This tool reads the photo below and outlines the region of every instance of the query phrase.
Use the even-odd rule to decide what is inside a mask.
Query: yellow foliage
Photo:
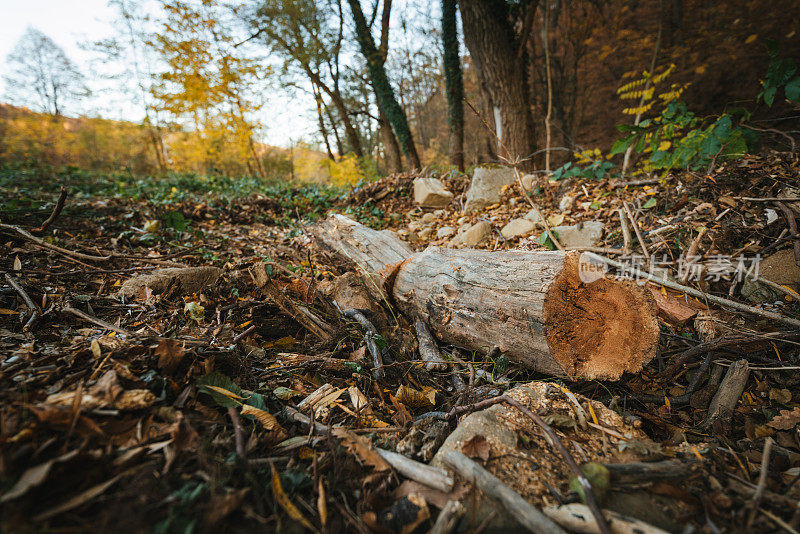
[[[364,175],[357,157],[352,154],[347,154],[335,162],[328,160],[328,167],[330,175],[330,180],[333,185],[338,186],[354,185],[363,180]]]

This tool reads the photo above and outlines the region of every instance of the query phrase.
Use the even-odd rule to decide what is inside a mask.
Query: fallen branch
[[[42,224],[38,229],[33,230],[33,232],[41,234],[55,222],[63,209],[68,193],[67,189],[63,186],[61,186],[60,195],[50,216]]]
[[[650,255],[645,242],[643,238],[636,220],[627,203],[628,202],[624,202],[623,206],[628,216],[633,227],[641,248],[644,254],[645,258],[649,261]]]
[[[63,312],[69,313],[94,324],[113,331],[131,338],[134,334],[120,327],[114,325],[80,310],[69,306],[65,306],[60,309]]]
[[[383,360],[380,349],[376,341],[379,334],[374,326],[361,311],[353,309],[342,310],[335,301],[333,302],[336,307],[344,317],[357,321],[365,330],[364,340],[371,355],[373,360],[373,367],[372,372],[374,380],[380,380],[384,378]]]
[[[453,450],[447,450],[442,453],[441,459],[457,473],[487,496],[501,504],[509,514],[523,527],[529,531],[538,534],[566,534],[566,532],[548,517],[534,507],[496,477],[461,453]]]
[[[0,223],[0,229],[9,230],[15,232],[27,240],[39,246],[59,253],[63,255],[77,259],[88,261],[107,261],[112,259],[113,255],[105,256],[94,256],[72,251],[46,242],[23,229],[16,226]]]
[[[735,407],[745,388],[750,372],[748,361],[742,358],[730,366],[709,406],[706,419],[702,425],[706,428],[712,428],[716,434],[727,434],[729,429]]]
[[[415,329],[418,342],[420,355],[421,359],[425,361],[425,368],[430,371],[446,371],[448,367],[447,363],[442,357],[437,346],[436,342],[427,326],[420,318],[415,321]]]
[[[751,502],[749,506],[751,509],[746,526],[750,527],[755,519],[763,493],[766,487],[767,477],[769,470],[770,457],[773,444],[773,440],[770,436],[765,439],[762,455],[758,483]]]
[[[454,479],[445,471],[410,459],[400,454],[379,448],[375,448],[376,452],[397,471],[402,475],[407,478],[442,492],[447,493],[452,492],[454,485]]]
[[[465,512],[463,505],[458,501],[448,501],[437,517],[436,521],[428,534],[449,534],[455,531],[458,522]]]
[[[30,310],[31,315],[22,329],[26,331],[31,329],[41,315],[41,311],[40,307],[36,305],[21,285],[17,282],[15,278],[8,273],[6,273],[5,278],[14,290],[19,294],[26,306]]]
[[[561,526],[572,532],[578,532],[586,534],[594,534],[600,532],[594,523],[590,522],[590,514],[588,508],[579,502],[558,506],[548,506],[543,509],[544,514]],[[603,514],[608,521],[612,534],[666,534],[668,532],[637,519],[608,510],[603,510]]]

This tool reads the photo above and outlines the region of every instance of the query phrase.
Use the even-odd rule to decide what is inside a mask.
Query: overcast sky
[[[110,22],[115,16],[114,10],[108,6],[106,0],[0,0],[0,72],[5,72],[6,58],[28,26],[33,26],[45,33],[64,49],[66,53],[91,79],[90,65],[92,54],[82,49],[80,43],[95,41],[111,36],[113,32]],[[263,123],[268,127],[263,141],[274,145],[287,146],[301,138],[310,140],[315,127],[308,114],[310,102],[306,99],[288,96],[273,90],[269,95],[269,103],[264,111]],[[96,96],[90,107],[96,110],[107,110],[114,95]],[[126,110],[115,105],[114,108],[121,117],[112,117],[134,120],[141,120],[134,110]],[[4,85],[0,76],[0,102],[4,91]]]

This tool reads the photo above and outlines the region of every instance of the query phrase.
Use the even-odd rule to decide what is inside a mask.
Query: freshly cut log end
[[[656,303],[648,291],[632,282],[602,278],[590,283],[583,282],[579,274],[579,253],[571,253],[566,256],[563,270],[559,273],[547,291],[544,302],[543,313],[547,342],[552,356],[569,377],[618,379],[625,371],[637,372],[656,354],[659,336]]]

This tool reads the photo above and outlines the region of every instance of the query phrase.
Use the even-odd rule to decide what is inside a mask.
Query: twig
[[[478,489],[490,498],[500,503],[505,509],[518,523],[529,531],[539,534],[566,534],[564,530],[510,488],[499,479],[463,454],[454,450],[445,450],[441,455],[441,460]]]
[[[560,250],[564,250],[564,248],[555,235],[550,227],[550,226],[537,204],[533,201],[523,183],[521,175],[515,166],[511,166],[514,171],[520,188],[529,204],[536,213],[539,219],[545,227],[546,232],[555,246]]]
[[[61,186],[60,195],[50,216],[42,224],[38,229],[33,230],[33,232],[41,234],[55,222],[63,209],[68,193],[67,189],[63,186]]]
[[[228,407],[228,414],[232,422],[234,429],[235,442],[236,452],[240,460],[246,461],[246,452],[241,423],[238,412],[235,407]]]
[[[30,317],[27,321],[23,328],[26,331],[33,327],[34,324],[38,319],[41,314],[41,309],[34,302],[12,275],[6,272],[5,278],[11,286],[20,296],[31,313]]]
[[[656,178],[652,179],[648,179],[627,181],[617,182],[611,184],[608,186],[612,189],[621,187],[636,186],[654,184],[659,183],[661,179]]]
[[[685,256],[687,261],[691,261],[692,257],[696,256],[699,247],[702,239],[706,234],[708,229],[704,226],[705,227],[701,227],[697,235],[693,240],[690,245],[688,251]],[[681,283],[684,284],[688,281],[688,279],[691,274],[691,269],[686,269],[682,276],[680,280]]]
[[[767,437],[765,440],[763,449],[759,477],[755,493],[750,504],[751,510],[748,519],[747,525],[749,528],[752,524],[758,511],[761,499],[766,486],[773,440],[771,437]]]
[[[793,319],[776,313],[764,310],[710,294],[673,282],[663,278],[654,277],[637,269],[629,267],[616,261],[587,251],[586,255],[591,258],[615,267],[628,274],[648,279],[652,282],[696,297],[710,301],[722,306],[726,306],[734,309],[780,322],[796,327],[800,327],[800,320]]]
[[[580,503],[573,503],[560,506],[548,506],[544,508],[543,512],[561,526],[572,532],[580,532],[586,534],[591,534],[598,532],[594,525],[589,523],[587,507]],[[617,534],[627,533],[646,534],[667,534],[667,531],[663,530],[638,519],[609,510],[604,510],[603,513]]]
[[[800,239],[798,239],[798,226],[793,212],[782,202],[776,202],[777,207],[782,211],[788,223],[790,234],[794,239],[793,244],[796,265],[800,266]]]
[[[412,460],[400,454],[379,448],[375,448],[376,452],[388,463],[403,476],[444,493],[448,493],[452,491],[454,486],[454,480],[446,471],[423,463]]]
[[[234,337],[232,341],[234,344],[237,343],[251,333],[255,329],[257,325],[253,324],[245,330]]]
[[[716,434],[727,434],[735,407],[745,388],[750,372],[748,361],[742,358],[729,367],[715,395],[709,405],[706,419],[703,423],[704,428],[712,428]]]
[[[751,197],[735,196],[734,199],[755,202],[774,202],[778,201],[787,202],[791,202],[800,201],[800,197]]]
[[[90,261],[109,261],[114,256],[94,256],[72,251],[46,242],[39,238],[32,235],[25,230],[16,226],[0,223],[0,229],[5,229],[15,232],[24,238],[43,248],[49,249],[69,257]]]
[[[383,367],[384,364],[380,349],[377,344],[376,339],[379,335],[375,327],[360,310],[350,309],[343,310],[335,300],[334,305],[344,317],[357,321],[365,330],[365,334],[364,339],[366,343],[373,360],[373,368],[372,372],[375,380],[380,380],[384,378],[385,374]]]
[[[458,522],[465,512],[463,505],[458,501],[450,500],[444,507],[439,514],[433,526],[429,532],[429,534],[449,534],[455,531]]]
[[[434,338],[425,322],[418,318],[415,322],[415,329],[418,342],[420,355],[421,359],[425,361],[425,369],[432,371],[444,371],[448,369],[448,364],[442,357],[437,346]]]
[[[632,239],[629,226],[628,225],[625,214],[622,209],[618,209],[618,214],[620,222],[622,235],[624,240],[623,249],[624,253],[629,254],[631,250]]]
[[[650,255],[637,223],[627,203],[628,202],[623,202],[623,206],[627,214],[634,229],[636,235],[645,257],[649,263]]]
[[[133,337],[133,333],[102,320],[70,306],[63,306],[60,311],[72,314],[89,322],[107,329],[129,337]]]
[[[447,416],[451,418],[461,413],[482,409],[503,402],[517,409],[537,424],[544,432],[548,438],[550,443],[560,454],[583,488],[586,499],[586,503],[592,512],[601,533],[606,534],[611,534],[610,530],[600,508],[589,481],[580,469],[572,456],[558,437],[554,430],[536,414],[516,400],[506,395],[501,395],[468,406],[460,407],[454,407]]]

